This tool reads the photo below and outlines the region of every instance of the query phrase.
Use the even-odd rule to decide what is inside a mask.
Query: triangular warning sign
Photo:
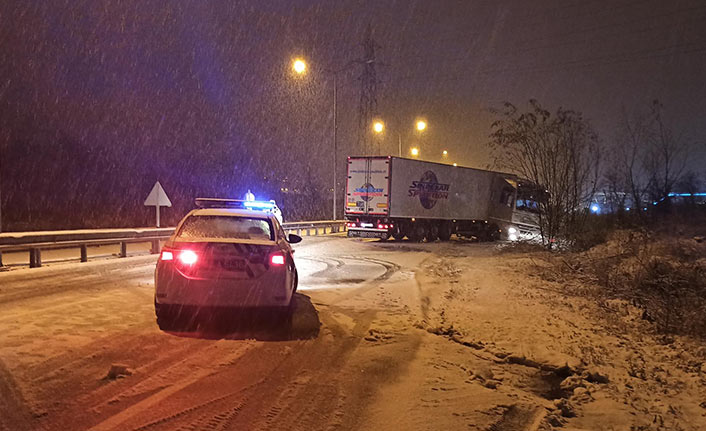
[[[144,203],[145,206],[160,206],[171,207],[172,204],[166,193],[159,182],[157,181],[146,199]]]

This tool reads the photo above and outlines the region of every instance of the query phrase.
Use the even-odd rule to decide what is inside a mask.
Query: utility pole
[[[363,66],[363,70],[359,79],[361,83],[361,89],[358,112],[358,148],[362,149],[364,156],[373,152],[370,136],[370,129],[372,125],[373,118],[378,114],[377,107],[377,79],[375,65],[376,61],[375,50],[381,47],[376,44],[372,36],[372,28],[370,23],[367,28],[365,39],[362,45],[364,50],[364,54],[361,62]],[[380,152],[379,143],[378,145],[378,152]]]

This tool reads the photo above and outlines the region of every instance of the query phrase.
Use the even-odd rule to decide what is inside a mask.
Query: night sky
[[[339,68],[362,55],[361,41],[369,24],[379,47],[377,61],[379,114],[388,127],[381,142],[382,152],[396,154],[399,133],[405,153],[411,145],[421,146],[423,157],[439,161],[442,148],[450,152],[449,162],[483,168],[492,162],[487,144],[492,116],[488,111],[506,100],[521,105],[533,97],[552,110],[560,106],[582,111],[608,145],[612,141],[621,113],[647,109],[654,98],[662,101],[670,125],[692,143],[690,167],[704,176],[706,145],[706,5],[702,0],[679,1],[645,0],[595,1],[158,1],[3,1],[0,7],[0,171],[4,230],[149,224],[153,212],[141,205],[155,180],[160,180],[176,206],[165,215],[166,222],[178,221],[196,195],[239,196],[250,188],[259,196],[285,200],[296,217],[330,217],[327,191],[332,179],[332,79],[325,69]],[[345,155],[361,153],[356,144],[360,67],[339,74],[339,163],[342,183]],[[304,79],[291,76],[290,61],[297,56],[307,59],[311,71]],[[421,138],[412,131],[416,117],[426,118],[430,128]],[[282,186],[298,190],[298,195],[278,193]]]

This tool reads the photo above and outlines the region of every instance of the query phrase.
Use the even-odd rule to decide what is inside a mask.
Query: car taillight
[[[378,229],[383,229],[383,225],[382,224],[378,224]]]
[[[182,264],[188,265],[192,265],[196,263],[198,259],[197,255],[194,251],[190,250],[182,250],[179,254],[179,259]]]
[[[284,265],[285,263],[285,259],[284,255],[280,254],[273,254],[270,259],[271,264],[276,265]]]
[[[161,254],[160,260],[165,261],[172,261],[173,259],[173,255],[172,251],[168,251],[164,250]]]

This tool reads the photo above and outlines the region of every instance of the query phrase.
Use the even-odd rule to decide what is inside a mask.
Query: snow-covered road
[[[562,426],[566,429],[704,429],[704,378],[699,365],[683,355],[675,359],[675,348],[629,332],[639,326],[626,314],[619,325],[605,323],[588,302],[557,294],[556,285],[526,276],[527,259],[524,255],[499,254],[493,245],[460,242],[421,244],[353,240],[333,236],[309,238],[295,248],[301,282],[292,327],[286,330],[274,326],[267,316],[238,317],[213,315],[185,321],[178,332],[161,332],[155,323],[152,298],[155,255],[0,272],[0,430],[196,430],[279,429],[296,430],[357,429],[536,430]]]

